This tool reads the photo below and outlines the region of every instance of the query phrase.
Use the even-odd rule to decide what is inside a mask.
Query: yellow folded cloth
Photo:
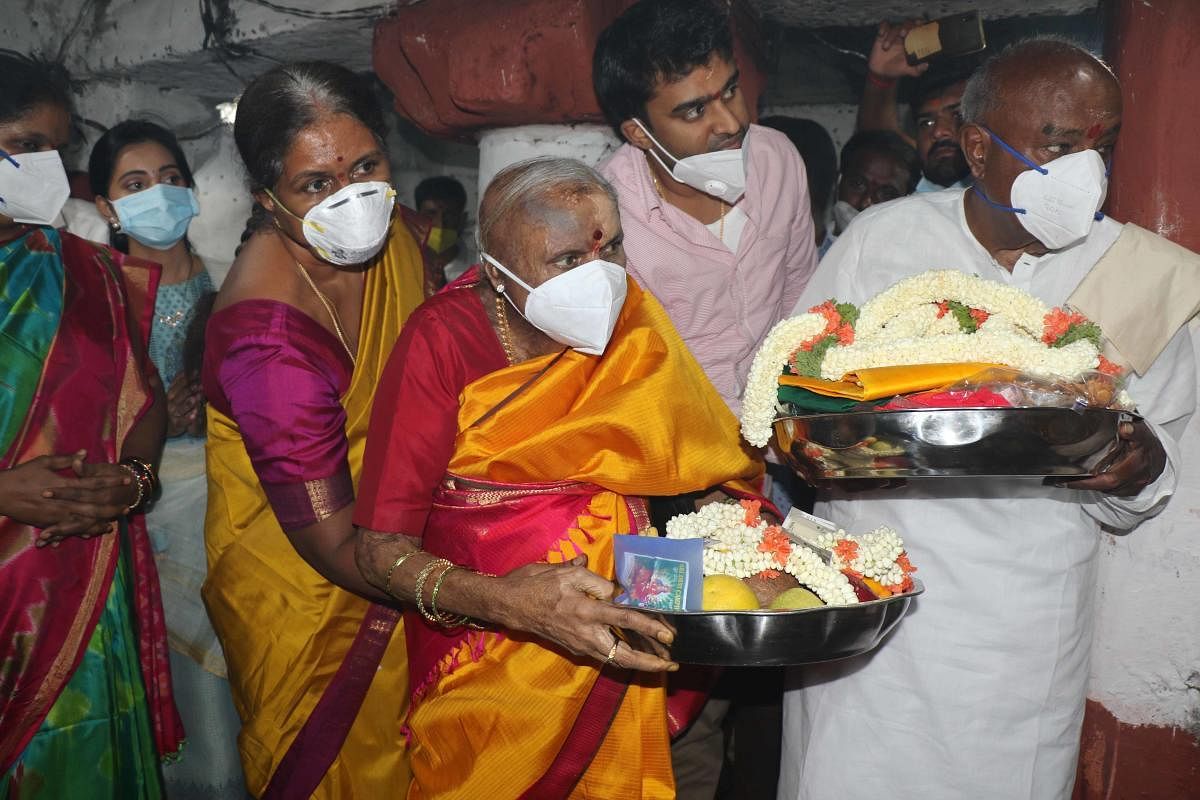
[[[799,387],[822,395],[864,401],[944,387],[996,366],[989,363],[962,363],[907,365],[864,369],[844,375],[841,381],[832,381],[804,376],[784,375],[779,378],[779,385]]]

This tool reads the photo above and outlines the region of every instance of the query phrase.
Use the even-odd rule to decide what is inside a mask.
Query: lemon
[[[731,611],[754,610],[759,608],[759,603],[753,591],[737,577],[723,574],[705,576],[703,583],[703,609],[707,611]]]
[[[797,587],[782,592],[772,601],[769,607],[774,610],[793,610],[817,607],[825,605],[814,593],[803,587]]]

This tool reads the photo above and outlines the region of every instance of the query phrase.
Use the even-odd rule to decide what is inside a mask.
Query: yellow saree
[[[249,790],[261,796],[326,691],[335,680],[366,616],[379,608],[329,583],[299,556],[285,534],[250,457],[238,423],[209,405],[207,457],[209,480],[206,537],[209,571],[202,595],[225,652],[235,702],[244,725],[238,741]],[[374,389],[404,321],[422,299],[423,265],[419,246],[398,214],[386,247],[367,272],[358,353],[348,389],[340,399],[346,413],[347,462],[352,483],[357,487]],[[407,669],[402,634],[397,630],[386,645],[378,670],[345,739],[313,796],[330,799],[387,797],[408,780],[409,770],[400,729],[406,706]],[[323,496],[319,480],[302,485],[319,517]],[[294,433],[282,419],[272,432],[283,438]],[[390,630],[377,626],[366,634],[385,638]],[[263,392],[285,393],[285,387],[263,386]]]
[[[660,304],[630,281],[625,307],[603,358],[573,352],[536,359],[488,374],[467,386],[461,400],[455,451],[424,531],[423,548],[479,571],[502,573],[531,561],[560,562],[586,553],[591,571],[613,578],[612,535],[645,530],[643,495],[673,495],[761,475],[761,465],[742,450],[736,422],[674,330]],[[413,615],[405,615],[414,699],[409,721],[413,782],[408,797],[511,797],[674,798],[664,675],[634,675],[613,713],[588,721],[589,694],[600,682],[601,666],[514,633],[491,631],[466,634],[440,631]],[[596,746],[581,753],[569,745],[578,727],[600,725]],[[574,759],[577,778],[546,780],[570,768]],[[536,380],[514,396],[534,375]]]

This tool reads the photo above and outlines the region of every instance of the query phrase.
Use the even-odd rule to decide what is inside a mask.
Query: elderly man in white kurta
[[[794,671],[786,699],[780,799],[911,797],[926,800],[1050,800],[1070,797],[1077,760],[1092,629],[1092,596],[1100,527],[1126,532],[1161,509],[1176,486],[1178,439],[1195,407],[1195,360],[1186,331],[1181,331],[1143,375],[1131,377],[1128,388],[1148,423],[1122,429],[1122,454],[1103,475],[1051,486],[1026,479],[915,479],[902,488],[827,495],[816,511],[852,531],[888,524],[899,530],[928,590],[890,638],[869,656]],[[1120,223],[1092,218],[1105,190],[1105,170],[1120,123],[1120,89],[1110,71],[1090,54],[1067,43],[1035,40],[1009,48],[973,77],[964,97],[963,147],[977,183],[970,189],[916,195],[870,209],[855,220],[826,256],[797,307],[798,313],[831,297],[860,304],[897,281],[932,268],[954,268],[1026,290],[1050,305],[1061,305],[1119,235]],[[1081,204],[1093,203],[1082,215],[1052,201],[1062,195],[1067,181]]]

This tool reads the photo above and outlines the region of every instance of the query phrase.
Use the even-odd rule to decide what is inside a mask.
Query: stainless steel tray
[[[795,611],[651,612],[676,632],[669,656],[677,662],[721,666],[770,666],[795,665],[835,660],[859,655],[873,650],[907,612],[913,598],[924,591],[918,580],[912,591],[885,599],[844,606],[826,606]]]
[[[971,408],[849,412],[786,417],[775,420],[774,427],[779,446],[789,464],[805,479],[951,477],[987,476],[1026,477],[1065,477],[1091,475],[1116,441],[1119,422],[1136,419],[1136,415],[1114,409],[1030,408]]]

